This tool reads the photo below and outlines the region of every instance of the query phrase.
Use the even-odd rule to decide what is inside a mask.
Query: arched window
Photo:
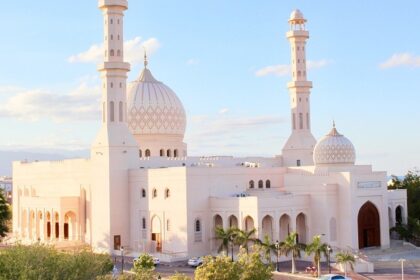
[[[263,188],[263,182],[264,181],[260,180],[258,182],[258,188]]]
[[[145,230],[146,228],[146,220],[143,216],[142,221],[142,229]]]
[[[112,89],[113,87],[113,83],[111,81],[110,86]]]
[[[166,150],[162,149],[160,151],[160,156],[163,157],[165,156],[165,151]]]
[[[298,71],[298,77],[302,76],[301,75],[301,71]]]
[[[167,219],[166,225],[166,229],[167,231],[171,231],[171,224],[169,219]]]
[[[148,157],[150,157],[150,151],[148,148],[145,152],[145,156]]]
[[[168,187],[165,191],[165,198],[169,198],[170,196],[170,190]]]
[[[122,87],[122,83],[120,81],[119,86],[121,89]]]
[[[201,232],[201,221],[198,219],[196,219],[195,222],[195,230],[196,234],[197,232]]]
[[[142,198],[145,198],[146,196],[146,191],[143,187],[142,192]]]
[[[296,115],[294,112],[292,118],[292,123],[293,129],[296,129]]]
[[[119,50],[117,50],[117,56],[121,56],[121,51]]]
[[[178,157],[178,151],[176,148],[174,151],[174,157]]]
[[[110,24],[113,24],[113,19],[110,19]]]
[[[110,103],[110,121],[113,122],[114,122],[114,103],[112,100]]]
[[[252,189],[254,188],[254,181],[252,180],[250,181],[249,182],[249,188]]]
[[[122,122],[123,120],[123,104],[121,100],[119,103],[119,121]]]
[[[120,40],[120,35],[117,35],[117,39]]]
[[[110,56],[114,56],[114,50],[112,48],[110,51]]]
[[[171,157],[172,155],[172,153],[170,149],[168,149],[167,152],[167,157]]]
[[[153,198],[156,198],[157,196],[157,189],[155,189],[157,188],[153,189],[152,195],[153,193]]]
[[[142,151],[143,150],[139,149],[139,156],[141,159],[142,155]]]
[[[110,37],[111,39],[112,40],[113,40],[113,36],[112,33]]]
[[[266,180],[265,185],[266,183],[266,188],[271,188],[271,184],[270,180]]]
[[[303,114],[301,113],[299,113],[299,128],[302,129],[303,129]]]

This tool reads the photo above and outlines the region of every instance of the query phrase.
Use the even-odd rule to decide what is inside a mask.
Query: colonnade
[[[49,210],[45,209],[41,210],[37,209],[25,208],[27,209],[21,209],[20,215],[20,234],[23,239],[35,241],[49,241],[80,240],[80,228],[75,211],[68,211],[63,214],[59,211],[53,209]]]

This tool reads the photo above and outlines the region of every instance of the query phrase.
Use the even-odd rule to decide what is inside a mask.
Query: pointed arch
[[[368,201],[364,204],[363,204],[359,210],[358,217],[358,229],[359,249],[367,247],[380,246],[381,242],[380,237],[380,219],[379,212],[376,206],[372,202]]]
[[[273,240],[273,217],[269,215],[266,215],[262,220],[262,234],[260,237],[260,239],[266,238],[264,237],[267,236],[271,239],[269,240]]]

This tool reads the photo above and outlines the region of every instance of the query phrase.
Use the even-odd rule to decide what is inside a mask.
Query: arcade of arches
[[[80,228],[77,219],[76,211],[67,211],[63,216],[57,211],[45,211],[29,209],[23,209],[20,217],[21,231],[22,238],[27,238],[31,240],[38,241],[72,240],[73,241],[80,240]]]
[[[250,215],[245,216],[242,222],[238,224],[238,219],[236,215],[231,215],[224,219],[223,219],[221,214],[215,214],[213,217],[213,238],[214,236],[214,229],[217,227],[225,227],[223,228],[235,227],[247,231],[249,231],[255,228],[257,229],[255,238],[264,239],[267,235],[271,241],[280,240],[284,240],[290,232],[296,231],[298,235],[298,241],[302,243],[307,243],[308,227],[307,217],[304,213],[300,213],[293,219],[287,214],[282,214],[277,220],[270,215],[266,215],[258,222]],[[216,246],[220,245],[220,241],[216,241]]]

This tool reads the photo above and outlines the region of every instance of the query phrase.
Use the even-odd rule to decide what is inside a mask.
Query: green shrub
[[[11,280],[25,279],[30,280],[35,279],[50,280],[88,280],[95,279],[97,276],[107,274],[112,270],[113,266],[111,258],[107,255],[90,253],[86,251],[78,252],[73,254],[61,253],[51,247],[39,245],[25,246],[21,245],[17,245],[6,250],[0,251],[0,280]]]

